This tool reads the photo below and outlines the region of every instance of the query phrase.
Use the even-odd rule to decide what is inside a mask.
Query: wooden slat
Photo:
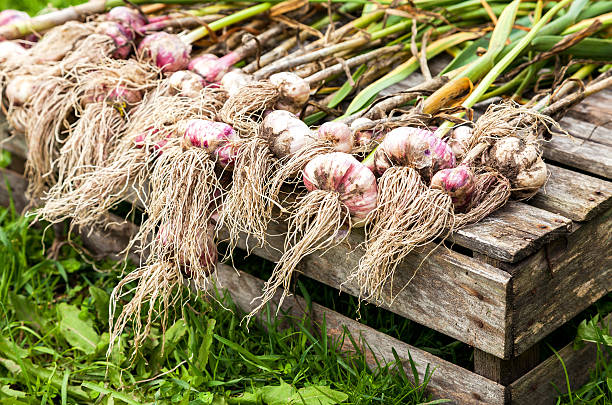
[[[504,208],[493,213],[478,223],[469,225],[454,233],[451,239],[458,244],[468,247],[475,251],[506,262],[515,262],[524,258],[536,251],[547,242],[561,235],[565,234],[570,231],[571,220],[564,217],[520,202],[509,201]]]
[[[512,271],[513,277],[512,283],[513,303],[514,355],[519,354],[612,290],[612,208],[595,219],[583,225],[570,235],[552,243],[522,262]]]
[[[540,347],[536,344],[530,349],[518,356],[512,359],[506,360],[501,359],[490,354],[477,349],[474,350],[474,371],[478,374],[506,386],[525,374],[530,370],[540,363]]]
[[[570,167],[577,168],[586,172],[602,176],[608,179],[612,178],[612,147],[589,140],[583,139],[577,137],[571,138],[564,136],[554,136],[550,142],[545,143],[543,149],[545,159],[561,163]],[[573,135],[577,133],[571,126],[565,125],[565,129]],[[606,131],[612,131],[607,128]]]
[[[574,137],[579,140],[585,140],[593,142],[593,143],[608,146],[612,146],[612,128],[589,121],[584,121],[587,119],[591,119],[591,117],[579,117],[577,113],[573,115],[566,117],[560,121],[561,126],[569,132]],[[609,115],[612,111],[605,113]]]
[[[612,89],[609,88],[588,97],[570,110],[567,115],[567,116],[581,121],[590,123],[594,125],[612,129],[612,122],[610,118],[612,114]],[[612,145],[612,139],[609,133],[605,137],[605,139],[597,137],[603,140],[598,143],[602,143]]]
[[[607,210],[612,204],[612,182],[593,177],[549,164],[547,165],[550,175],[546,185],[527,203],[576,221],[586,221],[592,219],[598,214]]]
[[[393,303],[388,305],[388,297],[392,294],[388,287],[384,292],[386,298],[384,308],[500,357],[506,357],[511,349],[506,342],[510,339],[506,320],[507,310],[506,297],[510,275],[506,272],[453,251],[441,247],[428,255],[429,251],[416,252],[408,257],[397,269],[394,280]],[[349,235],[349,242],[329,250],[323,255],[314,254],[306,257],[297,268],[307,276],[353,295],[359,296],[359,285],[347,282],[350,273],[357,265],[363,251],[358,246],[363,240],[363,233],[358,231]],[[272,261],[278,261],[285,237],[279,236],[269,238],[270,248],[253,248],[253,253]],[[271,235],[282,235],[286,229],[284,225],[274,224],[268,230]],[[238,245],[242,248],[247,248],[244,237]],[[414,272],[426,258],[414,277]],[[254,247],[252,240],[249,247]]]
[[[345,329],[358,341],[362,344],[362,350],[368,354],[366,358],[371,367],[377,367],[376,358],[382,365],[395,361],[392,351],[394,348],[402,362],[405,370],[410,370],[409,353],[416,364],[421,382],[428,364],[433,373],[427,389],[437,398],[448,398],[459,404],[504,404],[505,387],[486,378],[443,360],[425,351],[412,346],[313,302],[311,310],[307,315],[319,326],[325,320],[328,335],[338,341],[342,336]],[[252,300],[259,296],[263,285],[263,281],[244,272],[235,270],[227,265],[219,264],[217,278],[221,287],[229,292],[238,306],[248,312],[253,308]],[[291,296],[285,300],[281,311],[298,318],[303,317],[307,304],[301,297]],[[344,351],[354,351],[353,345],[347,337],[342,342]],[[280,291],[272,305],[272,309],[276,308]]]
[[[552,355],[533,370],[516,381],[509,386],[509,393],[512,403],[517,405],[528,404],[555,404],[559,389],[563,393],[567,393],[567,388],[565,371],[560,361],[556,356]],[[558,352],[567,371],[571,389],[580,387],[589,380],[589,371],[593,369],[596,361],[597,349],[595,344],[589,343],[580,349],[576,351],[571,343]],[[604,319],[604,323],[612,334],[612,313]]]

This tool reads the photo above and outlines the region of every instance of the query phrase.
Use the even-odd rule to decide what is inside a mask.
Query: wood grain
[[[542,209],[562,215],[575,221],[588,221],[612,206],[612,182],[607,181],[549,164],[548,168],[550,175],[548,182],[528,203]]]
[[[410,370],[409,360],[411,356],[416,365],[421,382],[428,364],[433,373],[428,388],[434,397],[451,399],[455,404],[504,404],[505,387],[477,374],[441,359],[423,350],[414,347],[315,303],[308,309],[307,304],[301,297],[291,296],[284,301],[281,311],[293,317],[300,318],[307,315],[315,324],[322,325],[324,318],[327,334],[340,344],[344,351],[352,353],[356,349],[348,338],[343,338],[345,329],[360,345],[359,349],[366,353],[366,358],[370,367],[376,367],[376,361],[385,364],[395,361],[392,350],[396,351],[403,364],[405,370]],[[217,277],[220,287],[228,291],[239,307],[249,312],[253,307],[252,300],[260,295],[263,281],[244,272],[235,270],[227,265],[219,264]],[[279,293],[271,308],[276,309]]]
[[[506,318],[507,306],[506,302],[510,275],[494,267],[442,247],[432,252],[428,249],[410,255],[397,269],[394,282],[396,289],[392,292],[388,286],[384,291],[385,302],[380,304],[384,308],[500,357],[507,357],[511,349],[508,345]],[[358,246],[363,240],[362,232],[358,231],[349,236],[348,242],[327,251],[324,255],[314,254],[306,257],[297,268],[305,275],[355,296],[359,296],[359,286],[352,282],[347,282],[349,274],[357,265],[363,251]],[[251,240],[249,246],[253,253],[271,261],[278,261],[283,245],[284,237],[272,237],[268,240],[272,248],[256,248]],[[268,230],[271,235],[282,235],[286,227],[280,224],[272,224]],[[238,246],[247,249],[246,241],[243,237]],[[390,304],[390,295],[395,298]]]
[[[608,146],[576,137],[570,138],[563,136],[555,136],[552,140],[544,145],[543,150],[545,159],[561,163],[568,166],[601,176],[607,179],[612,179],[612,146]],[[565,127],[570,133],[574,133],[571,127]]]
[[[539,364],[540,360],[540,354],[539,345],[536,344],[526,351],[514,358],[506,360],[496,357],[490,354],[477,349],[474,350],[474,371],[478,374],[506,386],[522,376]]]
[[[552,355],[533,370],[516,381],[509,386],[509,395],[513,405],[534,404],[543,405],[556,403],[556,398],[559,393],[557,387],[563,393],[567,393],[567,387],[565,373],[561,363],[556,356]],[[571,343],[558,352],[567,370],[571,389],[578,388],[589,380],[589,372],[594,366],[596,361],[597,349],[595,344],[588,343],[582,348],[576,351]],[[612,313],[603,320],[612,334]]]
[[[580,121],[590,123],[597,126],[612,129],[612,122],[610,118],[612,111],[612,89],[608,88],[595,94],[591,95],[568,111],[567,117],[573,118]],[[597,142],[605,144],[612,145],[611,131],[600,137],[591,137]]]
[[[501,209],[493,213],[478,223],[469,225],[454,233],[451,238],[454,242],[467,247],[475,251],[506,262],[516,262],[535,252],[547,242],[569,232],[571,221],[567,218],[520,202],[510,201]]]
[[[569,235],[548,245],[536,254],[523,261],[513,270],[512,289],[514,341],[514,355],[519,354],[612,290],[612,208],[595,219],[585,224]]]

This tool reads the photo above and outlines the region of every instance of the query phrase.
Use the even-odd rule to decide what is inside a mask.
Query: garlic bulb
[[[443,169],[435,173],[431,181],[431,187],[440,189],[447,193],[451,198],[456,212],[467,212],[471,207],[476,183],[474,174],[471,169],[465,166],[458,166],[458,167],[447,169]]]
[[[280,95],[279,99],[276,105],[277,109],[287,110],[296,114],[300,111],[302,106],[307,102],[310,96],[310,86],[305,80],[293,73],[287,72],[281,72],[270,76],[269,81],[278,88]]]
[[[319,139],[329,142],[333,147],[335,151],[339,152],[350,153],[353,148],[353,136],[350,128],[346,124],[338,122],[326,122],[320,126],[317,132]]]
[[[270,150],[279,158],[285,157],[297,152],[306,146],[315,142],[315,138],[307,125],[293,114],[285,110],[276,110],[269,113],[262,122],[260,128],[262,137],[267,140]]]
[[[537,142],[528,142],[521,138],[511,136],[497,140],[484,156],[484,163],[498,171],[508,179],[513,190],[512,194],[515,198],[519,198],[523,199],[532,197],[546,182],[548,175],[546,166],[542,160],[539,148]]]
[[[352,218],[357,221],[364,220],[370,212],[376,208],[377,196],[377,189],[376,178],[370,170],[351,155],[339,151],[320,155],[311,160],[305,167],[303,171],[303,181],[305,186],[309,191],[318,190],[325,190],[339,193],[339,200],[347,207]]]
[[[388,133],[374,153],[373,159],[368,161],[368,165],[376,175],[380,176],[389,168],[393,166],[400,166],[411,167],[430,175],[442,169],[455,167],[455,158],[449,146],[442,140],[428,130],[412,127],[399,127]]]

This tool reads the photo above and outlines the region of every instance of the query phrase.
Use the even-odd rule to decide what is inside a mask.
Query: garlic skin
[[[348,125],[338,122],[326,122],[320,126],[317,132],[319,139],[330,142],[333,146],[334,150],[338,152],[350,153],[353,148],[353,136],[351,130]]]
[[[191,45],[185,44],[178,36],[162,32],[158,32],[147,36],[143,39],[138,47],[138,57],[148,60],[164,72],[169,73],[185,69],[189,64],[189,57],[191,50]]]
[[[451,149],[445,142],[428,130],[412,127],[401,127],[393,130],[388,133],[374,153],[374,158],[368,162],[368,166],[377,176],[381,176],[387,169],[393,166],[400,166],[411,167],[420,171],[429,177],[438,170],[454,167],[456,161]]]
[[[201,76],[208,83],[216,83],[220,82],[226,73],[231,69],[233,65],[240,61],[240,55],[235,52],[229,52],[229,53],[220,58],[209,58],[210,53],[202,56],[207,56],[198,60],[194,63],[190,63],[190,69]]]
[[[445,191],[451,198],[456,212],[467,212],[471,208],[474,194],[476,187],[476,181],[475,176],[472,170],[465,166],[458,166],[458,167],[447,169],[443,169],[435,173],[431,181],[431,187]]]
[[[235,96],[239,91],[242,86],[249,83],[254,81],[253,77],[239,69],[233,69],[225,74],[221,80],[220,84],[223,89],[227,92],[229,97]]]
[[[23,75],[15,77],[10,80],[5,89],[5,94],[10,104],[17,106],[23,106],[33,95],[37,88],[37,81],[36,77],[29,75]]]
[[[0,64],[11,61],[12,59],[17,60],[20,56],[25,56],[28,52],[24,47],[15,42],[11,41],[0,41]]]
[[[130,54],[132,49],[131,42],[134,38],[133,32],[127,30],[119,23],[111,21],[106,21],[99,24],[96,30],[97,33],[109,36],[113,41],[116,47],[116,48],[112,55],[115,59],[127,59]]]
[[[181,70],[173,73],[168,79],[169,89],[168,88],[169,95],[179,95],[191,98],[197,98],[204,87],[203,80],[199,75],[187,70]]]
[[[511,136],[497,140],[494,144],[484,156],[484,163],[489,166],[497,170],[509,180],[513,190],[512,194],[514,198],[525,199],[532,197],[546,182],[548,176],[548,172],[546,166],[542,160],[539,148],[536,142],[528,142],[521,138]]]
[[[457,159],[460,159],[466,155],[469,149],[473,134],[473,128],[467,125],[460,125],[462,126],[455,127],[452,131],[447,142]]]
[[[218,148],[225,145],[230,140],[234,140],[236,137],[234,130],[230,125],[224,123],[201,119],[192,119],[185,124],[185,128],[183,136],[187,146],[195,147],[205,149],[212,155],[216,152]]]
[[[106,100],[115,103],[125,103],[129,105],[135,105],[142,100],[142,94],[139,90],[129,89],[121,85],[117,85],[107,94]]]
[[[279,89],[280,96],[275,108],[285,110],[298,114],[302,106],[307,102],[310,96],[310,86],[305,80],[293,73],[289,72],[280,72],[270,76],[269,81]]]
[[[303,181],[305,186],[309,191],[318,190],[325,190],[339,193],[340,200],[346,205],[353,220],[357,222],[365,220],[369,213],[376,208],[377,198],[377,185],[375,176],[370,170],[351,155],[340,152],[333,152],[316,156],[306,165],[303,171]]]
[[[353,134],[355,146],[362,147],[366,147],[371,144],[374,139],[374,133],[373,129],[362,129],[360,130],[356,129],[364,125],[369,125],[374,123],[371,119],[364,117],[359,117],[352,122],[350,126],[351,130],[355,133]]]
[[[0,12],[0,26],[8,25],[17,21],[24,20],[29,20],[30,16],[25,12],[12,9],[7,9]]]
[[[107,20],[116,22],[122,25],[126,29],[136,33],[140,33],[140,30],[146,23],[145,19],[138,11],[128,7],[123,6],[119,6],[111,9],[106,15]]]
[[[262,122],[260,128],[260,134],[268,143],[269,148],[277,158],[286,157],[315,142],[316,140],[308,126],[302,121],[289,111],[283,110],[276,110],[269,113]]]

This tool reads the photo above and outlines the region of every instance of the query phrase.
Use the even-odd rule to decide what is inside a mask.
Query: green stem
[[[570,77],[571,79],[578,80],[583,80],[587,77],[596,69],[597,65],[593,64],[588,64],[583,66]],[[575,82],[568,81],[557,91],[558,97],[563,97],[575,84]],[[538,111],[540,111],[546,107],[550,101],[551,95],[549,94],[540,100],[533,108]]]
[[[529,44],[537,34],[540,29],[550,21],[555,14],[573,0],[562,0],[543,16],[523,38],[490,70],[476,87],[467,99],[463,102],[462,107],[471,108],[477,102],[496,79],[512,62]],[[446,120],[439,128],[437,132],[438,136],[444,136],[454,124]],[[461,117],[465,113],[460,113],[456,116]]]
[[[255,16],[268,10],[273,4],[269,2],[265,2],[245,9],[226,17],[220,19],[208,25],[208,27],[200,27],[183,36],[182,39],[185,43],[191,44],[205,37],[209,34],[209,30],[216,31]]]
[[[479,100],[479,102],[483,101],[490,98],[505,94],[516,87],[520,85],[528,75],[528,69],[525,69],[509,81],[483,95]]]
[[[381,91],[386,88],[403,80],[419,68],[419,61],[413,56],[384,76],[368,86],[357,95],[350,104],[344,116],[351,115],[368,105],[371,100]],[[450,47],[455,46],[461,43],[475,38],[477,34],[466,32],[460,32],[430,43],[426,50],[426,56],[428,59],[433,57],[444,51]]]

